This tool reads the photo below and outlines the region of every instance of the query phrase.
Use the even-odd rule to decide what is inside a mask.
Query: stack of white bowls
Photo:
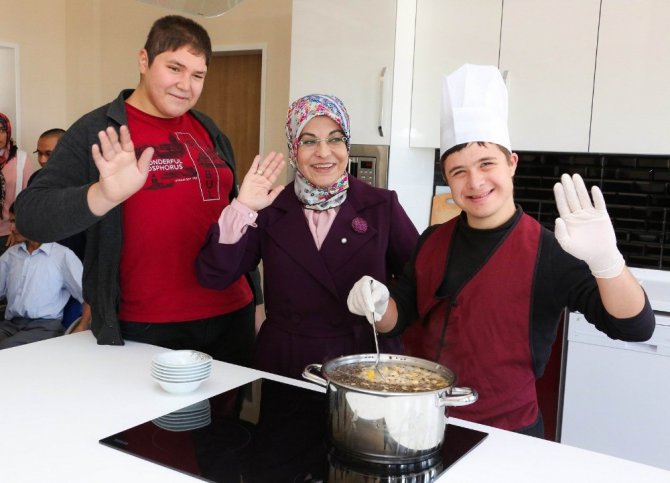
[[[211,423],[211,412],[209,400],[207,399],[152,420],[154,424],[159,427],[166,430],[175,432],[186,431],[205,427]]]
[[[177,350],[160,353],[154,356],[152,360],[151,374],[153,379],[157,381],[164,390],[171,393],[178,393],[182,394],[194,391],[200,384],[210,376],[212,359],[210,355],[200,352],[192,350]]]

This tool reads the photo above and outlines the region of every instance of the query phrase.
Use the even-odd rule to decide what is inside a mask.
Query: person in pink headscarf
[[[366,318],[349,313],[346,301],[349,287],[364,274],[375,273],[389,284],[399,274],[411,255],[418,238],[418,232],[401,206],[395,192],[370,186],[347,173],[350,133],[349,116],[341,100],[331,95],[312,94],[294,101],[288,111],[286,129],[290,163],[297,170],[295,180],[287,186],[272,187],[285,164],[279,155],[263,165],[256,159],[242,182],[238,196],[222,213],[218,223],[212,226],[196,262],[199,280],[205,287],[223,289],[236,278],[236,273],[243,273],[263,261],[264,289],[267,316],[257,335],[254,366],[262,370],[300,379],[305,366],[344,355],[375,352],[373,331]],[[399,338],[387,338],[379,342],[382,352],[403,352]]]
[[[0,255],[13,243],[9,219],[9,208],[15,200],[18,193],[27,185],[28,181],[34,170],[34,166],[26,152],[19,150],[12,137],[12,127],[9,118],[4,114],[0,112],[0,230]]]

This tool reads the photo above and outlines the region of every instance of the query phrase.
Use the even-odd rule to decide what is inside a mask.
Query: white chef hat
[[[442,88],[441,137],[440,156],[453,147],[460,144],[479,141],[495,143],[511,150],[508,127],[508,98],[505,84],[498,68],[494,66],[465,64],[448,76],[443,76]]]

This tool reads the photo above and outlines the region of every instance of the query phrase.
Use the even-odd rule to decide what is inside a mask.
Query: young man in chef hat
[[[542,438],[543,424],[537,401],[535,382],[543,373],[556,335],[562,309],[582,312],[591,323],[614,340],[641,341],[651,338],[655,325],[654,314],[639,283],[625,266],[600,189],[592,187],[592,201],[580,175],[564,174],[554,188],[559,215],[554,234],[525,213],[513,200],[513,178],[519,157],[511,151],[507,122],[507,92],[498,68],[491,66],[465,65],[443,79],[441,138],[441,162],[443,175],[458,206],[463,210],[459,217],[427,229],[420,238],[413,260],[409,263],[401,280],[389,290],[382,284],[366,276],[354,285],[347,300],[351,312],[367,317],[372,310],[378,331],[392,335],[403,333],[409,354],[441,363],[456,372],[460,386],[470,386],[479,393],[479,400],[471,405],[449,409],[452,416]]]

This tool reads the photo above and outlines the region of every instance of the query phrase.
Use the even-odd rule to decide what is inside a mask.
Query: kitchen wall
[[[19,76],[22,148],[33,152],[38,135],[46,129],[57,126],[67,127],[84,113],[115,98],[121,89],[136,86],[138,81],[137,54],[142,47],[149,29],[156,18],[177,12],[131,0],[23,0],[0,0],[1,24],[0,43],[18,44],[20,55]],[[264,117],[261,121],[265,149],[285,150],[285,141],[283,129],[288,102],[290,55],[291,0],[246,0],[225,14],[214,18],[194,18],[208,30],[214,50],[224,50],[265,47],[266,60]]]
[[[66,0],[28,0],[19,2],[12,0],[0,0],[1,23],[0,32],[0,43],[14,44],[18,46],[19,64],[19,83],[17,87],[20,97],[18,105],[21,119],[20,131],[16,136],[25,150],[32,152],[36,145],[36,140],[40,133],[49,128],[67,124],[66,97]],[[13,71],[14,66],[4,63],[0,68],[3,72]],[[17,119],[11,119],[15,124]]]

